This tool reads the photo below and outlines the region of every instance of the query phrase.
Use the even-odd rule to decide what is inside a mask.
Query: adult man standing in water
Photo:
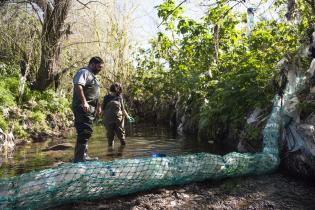
[[[92,57],[89,62],[88,66],[80,69],[75,75],[73,79],[74,88],[73,91],[72,109],[74,114],[75,120],[75,126],[77,133],[77,137],[75,149],[74,154],[74,163],[81,162],[92,160],[97,160],[97,158],[90,158],[87,153],[88,147],[88,141],[91,136],[93,132],[92,125],[93,121],[100,110],[99,101],[98,102],[100,92],[99,83],[97,80],[95,75],[99,73],[102,69],[104,65],[104,61],[99,57]]]

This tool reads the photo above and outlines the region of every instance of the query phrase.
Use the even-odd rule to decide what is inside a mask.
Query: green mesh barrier
[[[278,97],[274,97],[274,102],[273,109],[266,125],[263,131],[263,152],[254,154],[248,153],[238,153],[234,152],[223,156],[204,153],[171,157],[161,157],[117,160],[109,162],[101,162],[71,163],[65,164],[59,167],[26,174],[0,181],[0,209],[34,209],[45,208],[77,201],[101,199],[119,195],[123,195],[155,188],[183,184],[210,179],[220,179],[228,177],[247,175],[255,175],[273,172],[278,166],[280,161],[279,156],[278,141],[280,134],[280,126],[281,122],[280,109],[280,101]],[[285,92],[285,101],[294,95],[295,90],[292,91],[292,87],[288,87]]]

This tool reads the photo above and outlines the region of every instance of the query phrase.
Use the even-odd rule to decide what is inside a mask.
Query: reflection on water
[[[181,136],[177,136],[176,133],[167,128],[162,127],[138,126],[132,126],[128,125],[127,128],[126,146],[120,146],[120,142],[116,138],[113,148],[108,148],[106,139],[105,138],[105,129],[101,126],[95,126],[93,135],[89,142],[89,146],[88,150],[91,157],[98,157],[100,161],[110,161],[115,159],[119,159],[154,156],[156,154],[161,154],[169,156],[199,152],[208,152],[220,154],[219,149],[207,142],[201,142],[196,138],[192,136],[188,137]],[[0,160],[0,178],[8,177],[32,171],[51,167],[62,162],[71,162],[73,157],[73,149],[54,151],[42,151],[46,148],[61,143],[71,143],[75,146],[75,131],[69,133],[69,137],[62,140],[49,140],[45,142],[29,144],[18,147],[11,158],[5,158],[3,155]]]

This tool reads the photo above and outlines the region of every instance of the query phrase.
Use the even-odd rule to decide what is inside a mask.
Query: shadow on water
[[[101,126],[95,126],[93,135],[89,142],[89,155],[92,157],[98,157],[100,161],[110,161],[116,159],[122,159],[142,157],[150,157],[158,154],[169,156],[187,154],[199,152],[207,152],[219,154],[222,154],[221,150],[214,145],[207,142],[200,141],[194,136],[182,136],[178,135],[172,130],[166,127],[145,125],[132,125],[128,124],[126,128],[126,146],[120,146],[120,142],[115,138],[114,148],[108,148],[105,129]],[[62,143],[71,143],[74,148],[75,142],[75,138],[76,132],[72,130],[65,139],[57,140],[48,140],[44,142],[29,144],[17,147],[14,154],[11,158],[0,157],[0,177],[5,178],[36,170],[49,168],[63,162],[71,162],[73,157],[73,147],[65,150],[49,151],[42,151],[51,146]]]

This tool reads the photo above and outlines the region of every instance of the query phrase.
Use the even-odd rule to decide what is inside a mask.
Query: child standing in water
[[[125,137],[124,120],[124,116],[125,118],[126,116],[129,121],[133,120],[133,118],[129,116],[126,110],[125,111],[124,103],[122,95],[122,88],[120,84],[119,83],[115,83],[110,86],[110,94],[106,95],[103,102],[102,106],[104,115],[104,125],[107,131],[108,146],[112,148],[114,140],[115,133],[120,141],[121,145],[126,145]]]

